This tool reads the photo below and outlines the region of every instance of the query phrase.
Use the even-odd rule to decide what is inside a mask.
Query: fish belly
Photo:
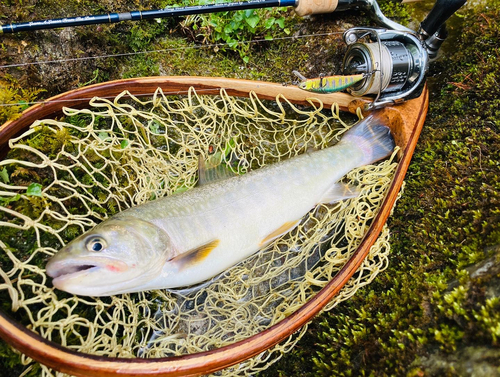
[[[359,151],[341,146],[305,154],[280,163],[233,178],[208,184],[184,193],[162,199],[149,206],[140,206],[143,213],[139,215],[163,228],[171,239],[177,257],[166,263],[160,276],[152,281],[148,288],[152,289],[182,287],[199,283],[220,273],[266,246],[275,238],[293,229],[308,212],[321,202],[324,195],[338,180],[360,163]],[[215,241],[218,245],[202,258],[186,265],[179,263],[184,253]]]

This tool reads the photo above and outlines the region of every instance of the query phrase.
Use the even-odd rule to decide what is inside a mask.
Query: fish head
[[[165,231],[152,223],[132,217],[110,218],[69,243],[51,258],[46,267],[47,274],[53,278],[53,285],[58,289],[74,294],[86,296],[104,296],[137,291],[137,288],[159,275],[165,262],[172,257],[171,241]]]

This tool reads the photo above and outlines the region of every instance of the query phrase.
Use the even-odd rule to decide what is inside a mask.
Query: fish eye
[[[104,239],[100,238],[92,238],[87,242],[86,246],[89,251],[94,252],[99,252],[103,250],[106,246],[106,243]]]

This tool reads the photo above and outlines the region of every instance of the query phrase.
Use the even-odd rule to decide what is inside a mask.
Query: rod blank
[[[98,15],[93,15],[35,21],[9,24],[0,26],[0,33],[10,33],[67,27],[97,24],[114,23],[124,21],[135,21],[197,14],[262,8],[295,6],[295,0],[251,0],[236,2],[168,8],[157,10],[134,11],[122,13],[113,13]]]

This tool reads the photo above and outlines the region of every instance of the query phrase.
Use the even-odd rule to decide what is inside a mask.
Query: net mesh
[[[396,167],[396,153],[383,162],[350,171],[343,181],[361,187],[361,196],[333,205],[320,205],[305,216],[298,228],[274,242],[270,246],[208,282],[192,289],[164,290],[99,298],[76,297],[52,288],[44,269],[47,259],[69,241],[115,213],[153,199],[191,188],[197,181],[198,158],[221,161],[240,173],[304,153],[309,148],[324,148],[339,138],[348,127],[340,118],[338,106],[325,110],[321,102],[313,100],[308,107],[295,106],[279,95],[275,101],[262,102],[254,94],[247,99],[230,97],[223,89],[218,96],[203,96],[191,89],[186,96],[167,96],[159,88],[151,99],[143,100],[124,93],[112,100],[93,98],[88,109],[64,109],[64,120],[38,120],[21,136],[10,141],[11,150],[0,166],[0,273],[3,280],[0,286],[4,309],[9,309],[19,321],[46,338],[78,351],[99,355],[123,357],[159,357],[190,354],[223,346],[259,333],[294,312],[331,280],[356,249],[381,204]],[[358,272],[325,309],[329,310],[352,295],[387,266],[389,231],[385,228]],[[304,333],[303,329],[272,349],[219,374],[249,374],[265,368],[293,346]],[[44,376],[57,373],[42,366]],[[23,356],[23,361],[27,366],[31,361]]]

